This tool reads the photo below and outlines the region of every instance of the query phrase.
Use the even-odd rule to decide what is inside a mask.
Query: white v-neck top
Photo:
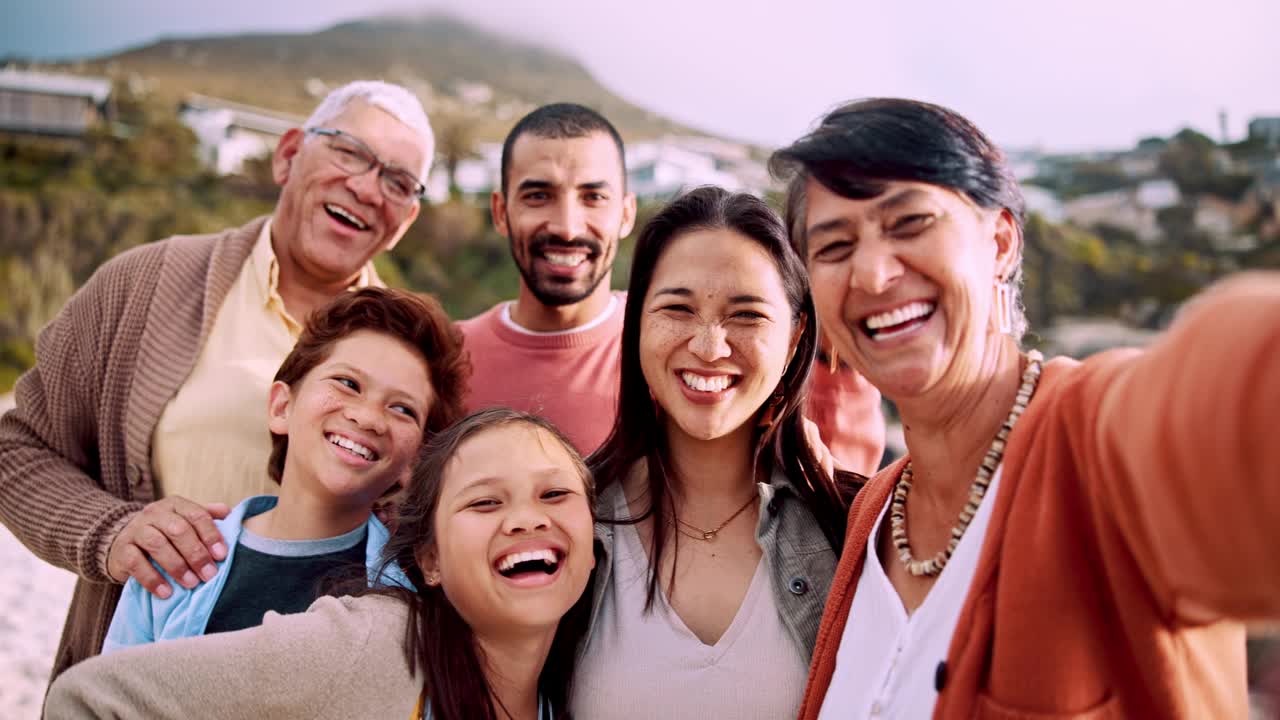
[[[893,495],[889,497],[872,531],[848,619],[837,654],[836,665],[818,720],[877,718],[915,720],[931,717],[936,704],[939,664],[945,661],[961,610],[976,571],[1001,476],[998,466],[981,504],[956,549],[922,604],[909,617],[898,594],[890,583],[876,553],[877,539]]]
[[[773,720],[796,717],[805,686],[808,666],[779,616],[765,558],[758,564],[744,598],[730,626],[714,645],[705,645],[685,624],[660,593],[651,613],[644,613],[647,584],[647,556],[634,525],[615,525],[616,541],[611,581],[602,598],[594,632],[576,670],[570,707],[574,717],[589,720],[669,720],[673,718],[755,720]]]

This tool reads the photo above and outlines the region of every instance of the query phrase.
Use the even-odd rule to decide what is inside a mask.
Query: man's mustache
[[[603,245],[599,241],[589,238],[577,238],[567,241],[562,238],[548,234],[539,234],[532,238],[529,245],[529,251],[533,254],[541,254],[549,248],[553,250],[560,249],[584,248],[589,251],[591,260],[603,254]]]

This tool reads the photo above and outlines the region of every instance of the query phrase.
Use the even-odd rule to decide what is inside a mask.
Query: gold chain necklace
[[[718,533],[747,509],[757,498],[753,495],[727,519],[714,528],[707,530],[686,522],[675,516],[673,526],[680,534],[690,538],[709,542],[715,539]],[[681,525],[696,532],[696,534],[683,530]]]
[[[1042,369],[1043,355],[1033,349],[1027,355],[1028,364],[1023,373],[1020,386],[1009,414],[997,433],[982,462],[970,490],[969,498],[952,531],[946,547],[929,560],[921,561],[913,559],[906,531],[906,500],[913,480],[912,463],[908,461],[895,487],[890,507],[890,515],[892,540],[901,561],[911,575],[919,577],[931,577],[940,574],[954,552],[986,493],[993,475],[1002,458],[1009,434],[1025,409],[1037,385]]]

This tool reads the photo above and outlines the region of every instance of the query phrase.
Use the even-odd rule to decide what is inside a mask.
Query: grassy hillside
[[[668,132],[696,132],[627,102],[599,84],[581,64],[565,55],[480,29],[450,17],[437,15],[411,20],[387,18],[346,23],[312,34],[262,34],[164,39],[145,46],[64,66],[70,70],[132,80],[160,99],[176,101],[188,93],[195,92],[304,115],[317,104],[316,90],[361,78],[378,78],[403,84],[417,92],[432,115],[468,112],[479,140],[499,140],[519,114],[547,102],[570,99],[604,112],[628,138],[652,137]],[[467,106],[459,100],[459,82],[485,84],[493,90],[492,100]]]

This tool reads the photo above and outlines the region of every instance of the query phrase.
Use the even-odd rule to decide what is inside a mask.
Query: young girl
[[[563,436],[543,419],[498,407],[476,413],[431,439],[422,453],[383,556],[402,570],[418,589],[382,588],[358,598],[320,598],[307,613],[268,616],[261,626],[229,633],[157,643],[86,661],[59,677],[50,689],[45,716],[52,719],[93,717],[346,718],[350,717],[517,720],[563,716],[573,651],[582,630],[582,594],[593,568],[592,485],[584,464]]]

